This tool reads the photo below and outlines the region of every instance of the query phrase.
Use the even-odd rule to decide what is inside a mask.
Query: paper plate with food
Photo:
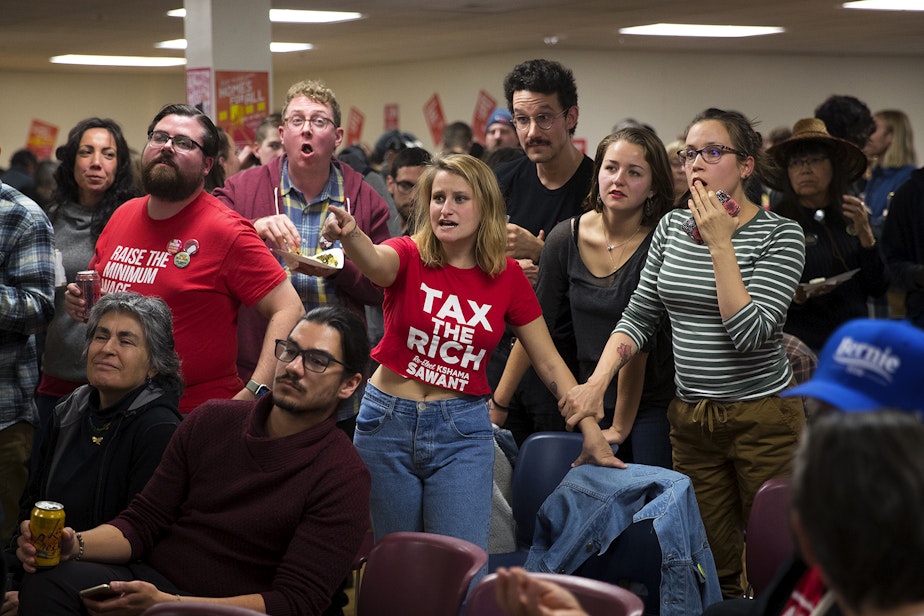
[[[342,248],[333,248],[310,256],[302,254],[300,248],[293,251],[272,248],[272,252],[282,257],[285,262],[290,268],[295,269],[297,263],[302,263],[314,267],[333,270],[338,269],[342,269],[344,264],[344,256]]]

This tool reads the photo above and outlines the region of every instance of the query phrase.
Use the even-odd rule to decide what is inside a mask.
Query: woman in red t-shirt
[[[528,352],[539,375],[555,395],[566,392],[576,381],[555,350],[533,290],[515,261],[505,256],[506,238],[504,202],[492,170],[479,160],[467,155],[448,155],[431,163],[419,180],[416,202],[416,233],[411,237],[393,238],[377,246],[359,229],[349,211],[332,206],[323,233],[330,240],[340,240],[349,257],[372,282],[384,288],[384,337],[371,353],[380,365],[369,381],[358,416],[354,441],[372,476],[371,518],[376,539],[395,531],[424,531],[459,537],[487,549],[490,521],[494,447],[487,402],[491,392],[484,371],[507,323]],[[609,466],[621,466],[592,418],[580,426],[591,431],[581,460]]]

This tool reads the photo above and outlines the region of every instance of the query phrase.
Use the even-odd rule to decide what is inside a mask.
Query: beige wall
[[[540,49],[521,53],[345,71],[339,74],[316,73],[331,84],[344,108],[356,104],[367,116],[363,139],[372,143],[382,130],[382,105],[394,102],[401,104],[401,128],[414,133],[430,148],[433,144],[420,110],[435,90],[440,96],[447,121],[462,120],[471,123],[478,90],[483,88],[503,105],[502,77],[518,62],[538,56],[559,60],[574,71],[577,82],[581,114],[575,137],[586,139],[591,150],[621,118],[632,117],[651,124],[665,141],[680,133],[696,113],[709,106],[737,109],[762,122],[758,128],[767,132],[778,125],[791,125],[800,118],[813,115],[814,108],[831,94],[851,94],[865,101],[873,111],[892,106],[908,113],[916,131],[920,165],[924,160],[924,80],[920,79],[921,61],[913,58],[885,58],[881,59],[785,56],[738,56],[698,54],[565,52],[549,54],[547,50]],[[277,92],[280,101],[286,86],[303,75],[276,75]]]
[[[436,91],[440,96],[447,122],[458,120],[471,122],[478,91],[483,89],[504,105],[501,83],[506,72],[517,62],[538,56],[559,60],[574,70],[578,85],[581,114],[576,137],[586,139],[590,151],[618,120],[631,116],[651,124],[666,141],[681,131],[694,114],[708,106],[733,108],[761,121],[764,132],[812,114],[814,107],[832,93],[856,95],[874,110],[889,107],[902,109],[912,118],[921,165],[924,159],[924,80],[920,80],[920,59],[645,53],[559,52],[537,49],[515,54],[502,54],[329,72],[308,66],[303,74],[274,74],[275,105],[281,106],[286,88],[294,81],[308,77],[325,79],[337,94],[346,115],[352,105],[367,115],[363,141],[372,144],[382,132],[382,108],[386,103],[399,103],[402,129],[414,133],[431,149],[433,144],[422,115],[422,105]],[[141,148],[148,122],[163,103],[182,101],[185,96],[184,76],[156,71],[125,74],[60,72],[40,73],[0,72],[2,120],[0,124],[0,165],[6,166],[11,152],[24,145],[29,123],[34,117],[60,126],[59,145],[65,138],[68,129],[80,119],[91,115],[110,116],[121,123],[131,146]]]
[[[97,72],[65,71],[58,72],[26,73],[0,71],[0,88],[3,94],[0,100],[0,144],[0,164],[6,167],[13,152],[25,145],[30,123],[34,118],[59,126],[58,146],[66,141],[68,131],[81,119],[92,116],[111,117],[120,123],[131,147],[140,149],[144,145],[147,125],[163,104],[185,100],[185,82],[182,74],[167,74],[160,71],[116,74]]]

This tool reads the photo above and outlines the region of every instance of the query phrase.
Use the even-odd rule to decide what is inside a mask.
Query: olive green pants
[[[726,599],[743,596],[742,584],[744,532],[755,493],[764,482],[771,478],[788,475],[796,443],[805,421],[801,397],[783,398],[776,395],[752,401],[729,403],[707,400],[689,404],[675,397],[668,409],[674,469],[689,476],[693,484],[702,519],[715,560],[723,595]]]
[[[27,484],[34,429],[30,422],[20,421],[0,431],[0,509],[0,521],[0,545],[7,545],[19,522],[19,512],[20,500]]]

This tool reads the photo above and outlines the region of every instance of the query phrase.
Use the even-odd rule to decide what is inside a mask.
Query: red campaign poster
[[[474,140],[483,145],[487,126],[487,122],[491,114],[497,106],[496,100],[486,92],[480,89],[473,116],[472,127],[473,136]]]
[[[256,130],[261,121],[269,114],[269,72],[259,72],[215,71],[215,81],[216,123],[226,131],[238,147],[242,147],[253,142]]]
[[[363,130],[365,120],[365,116],[357,107],[351,107],[348,115],[346,136],[344,141],[344,145],[351,145],[360,142]]]
[[[438,147],[442,142],[442,135],[445,124],[445,118],[438,93],[434,93],[432,97],[426,102],[423,108],[425,118],[431,134],[434,144]]]
[[[39,160],[48,159],[53,158],[53,154],[59,130],[58,126],[34,118],[31,122],[26,143],[26,148],[34,153]]]
[[[572,141],[574,145],[581,153],[586,154],[587,152],[587,144],[586,139],[581,138],[579,139],[573,139]]]
[[[187,92],[186,97],[187,103],[198,108],[209,117],[213,117],[213,99],[211,91],[211,68],[195,68],[186,70],[186,88]]]
[[[397,130],[399,126],[399,105],[396,103],[392,103],[384,105],[384,131]]]

